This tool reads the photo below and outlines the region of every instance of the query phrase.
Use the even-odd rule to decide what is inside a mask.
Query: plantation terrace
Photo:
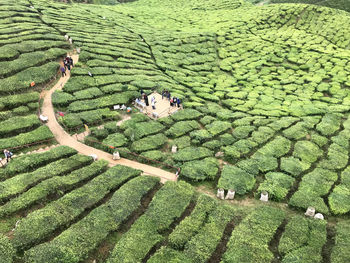
[[[104,0],[0,0],[0,149],[4,153],[0,161],[0,263],[139,263],[344,263],[350,261],[350,3],[342,0],[313,1],[305,0],[144,0],[131,1]]]

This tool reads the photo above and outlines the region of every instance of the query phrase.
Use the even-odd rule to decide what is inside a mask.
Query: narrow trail
[[[71,76],[69,71],[66,76],[61,78],[54,87],[42,94],[43,98],[42,114],[48,117],[47,125],[53,134],[54,134],[55,138],[60,145],[65,145],[75,149],[80,153],[85,155],[96,154],[98,157],[98,159],[104,159],[108,161],[110,166],[114,166],[118,164],[130,167],[137,169],[142,170],[144,175],[149,175],[159,177],[161,178],[161,182],[163,183],[169,180],[172,181],[176,181],[177,179],[176,175],[174,174],[158,168],[126,159],[122,158],[119,160],[113,160],[111,154],[105,152],[86,145],[78,141],[73,137],[68,134],[59,124],[56,119],[52,102],[51,98],[53,93],[57,90],[61,90]],[[71,55],[75,65],[78,62],[79,56],[77,55]]]

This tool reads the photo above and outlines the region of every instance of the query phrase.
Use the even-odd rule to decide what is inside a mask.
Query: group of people
[[[166,90],[163,90],[162,93],[162,99],[166,98],[169,100],[171,108],[172,107],[176,107],[180,108],[181,101],[180,99],[175,97],[171,97],[171,95],[170,91]],[[136,103],[139,104],[141,101],[143,99],[145,103],[145,106],[149,106],[149,99],[147,94],[141,89],[141,99],[139,98],[136,99]],[[157,102],[154,96],[152,94],[151,101],[151,105],[153,110],[157,109],[156,108],[156,102]]]
[[[170,103],[171,108],[172,107],[176,107],[176,105],[179,109],[181,102],[181,100],[180,99],[175,97],[171,97],[171,95],[170,91],[166,90],[163,90],[162,93],[162,99],[167,98]]]
[[[64,58],[63,62],[64,66],[61,66],[60,71],[61,69],[62,76],[63,78],[66,74],[67,70],[69,70],[70,71],[73,66],[73,59],[70,57],[68,56]]]

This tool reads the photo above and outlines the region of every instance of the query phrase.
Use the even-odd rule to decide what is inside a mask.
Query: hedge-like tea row
[[[0,149],[5,149],[9,148],[10,149],[16,147],[23,147],[29,144],[54,138],[53,134],[47,126],[41,126],[36,129],[26,133],[23,133],[13,137],[4,138],[0,139]],[[10,151],[16,151],[14,150],[16,149],[12,150]]]
[[[158,122],[152,121],[148,121],[150,122],[143,122],[135,123],[133,127],[130,127],[124,131],[124,134],[129,138],[136,140],[138,140],[146,136],[147,136],[159,133],[165,128],[163,125]]]
[[[173,159],[176,161],[181,162],[191,161],[201,159],[203,159],[207,157],[211,157],[214,155],[212,151],[204,147],[187,147],[182,149],[181,149],[176,153],[173,155]]]
[[[4,236],[5,235],[0,234],[0,262],[3,263],[12,263],[15,255],[15,251],[8,237]]]
[[[193,221],[193,223],[201,224],[193,227],[196,229],[189,229],[190,235],[183,234],[190,239],[186,245],[184,250],[180,251],[167,247],[163,247],[152,256],[148,262],[154,263],[171,262],[185,262],[198,263],[207,262],[213,254],[221,239],[226,226],[232,219],[234,214],[232,208],[227,206],[217,206],[219,207],[213,208],[209,211],[202,211],[204,218],[197,221]]]
[[[181,167],[181,177],[183,176],[192,180],[214,180],[219,170],[219,162],[216,158],[210,157],[202,160],[198,160],[187,162],[184,163]]]
[[[285,215],[283,211],[276,208],[264,206],[266,207],[259,207],[245,218],[242,221],[234,230],[227,245],[227,249],[222,258],[222,263],[229,262],[246,263],[257,262],[270,262],[274,257],[271,251],[269,250],[268,245],[275,233],[275,232],[284,219]]]
[[[53,202],[41,209],[33,212],[23,219],[16,229],[14,235],[13,243],[16,248],[22,250],[27,248],[35,244],[48,237],[57,229],[68,224],[76,218],[87,209],[92,207],[106,196],[110,192],[117,188],[128,180],[136,176],[140,175],[140,171],[127,167],[118,165],[111,168],[106,172],[96,177],[88,183],[81,187],[65,195],[56,201]]]
[[[142,197],[159,183],[159,178],[143,176],[135,178],[123,185],[120,189],[116,191],[108,202],[93,210],[84,218],[63,232],[52,241],[36,246],[25,253],[26,262],[38,262],[36,263],[47,262],[54,263],[63,262],[67,263],[80,262],[88,257],[88,253],[94,249],[106,238],[109,233],[118,229],[121,225],[141,204]]]
[[[110,120],[112,119],[116,120],[120,119],[120,115],[118,112],[110,110],[109,108],[102,108],[104,109],[99,109],[87,111],[85,111],[78,113],[69,113],[65,115],[66,116],[60,118],[65,126],[69,128],[72,128],[83,127],[83,124],[96,124],[101,122],[106,119]]]
[[[77,154],[79,155],[74,155],[66,159],[61,159],[57,161],[51,163],[32,172],[17,175],[0,183],[0,200],[2,200],[10,198],[14,195],[18,194],[24,191],[33,185],[41,181],[52,177],[57,176],[63,175],[88,164],[92,162],[92,158],[88,156]]]
[[[202,194],[198,199],[195,207],[190,216],[187,217],[183,220],[180,223],[169,236],[168,241],[169,239],[169,245],[175,249],[179,250],[183,249],[188,241],[201,229],[207,218],[209,214],[211,214],[216,207],[217,206],[217,202],[209,196]]]
[[[233,218],[234,214],[232,207],[226,206],[218,206],[208,217],[208,221],[188,243],[184,252],[192,261],[196,263],[207,262],[211,256],[214,252],[220,241],[227,225]]]
[[[270,198],[277,201],[280,201],[284,199],[292,187],[294,183],[295,179],[294,178],[283,173],[272,172],[265,174],[265,181],[260,184],[258,190],[259,194],[264,191],[268,192]]]
[[[303,177],[298,189],[289,201],[289,205],[306,209],[310,206],[315,207],[316,210],[322,213],[327,214],[330,212],[322,197],[328,194],[332,186],[336,181],[338,177],[337,173],[326,169],[317,168],[311,172],[307,174]]]
[[[175,124],[171,125],[170,129],[167,130],[165,134],[168,136],[176,138],[184,135],[196,129],[199,129],[200,127],[199,123],[196,121],[193,120],[189,121],[183,121],[175,122]]]
[[[32,67],[24,70],[10,77],[3,79],[0,84],[0,93],[4,94],[12,92],[19,92],[28,89],[30,83],[34,80],[37,85],[43,84],[47,82],[53,78],[56,74],[59,67],[59,64],[56,62],[49,62],[49,63],[36,67]]]
[[[338,263],[349,262],[350,260],[350,250],[349,252],[350,240],[349,238],[350,234],[350,224],[349,220],[345,220],[347,221],[340,222],[337,224],[336,229],[335,244],[332,251],[331,258],[331,262],[334,263]]]
[[[295,216],[290,220],[286,226],[279,243],[278,250],[283,256],[282,262],[285,263],[292,262],[297,258],[299,263],[316,262],[322,262],[322,257],[321,253],[323,247],[326,242],[327,236],[326,228],[327,222],[323,220],[308,219],[304,217],[300,216]]]
[[[328,199],[329,203],[330,210],[336,215],[341,214],[345,214],[349,212],[350,210],[350,167],[348,166],[341,174],[341,180],[339,185],[336,185],[329,197]]]
[[[8,62],[9,61],[4,62],[0,62],[0,76],[2,77],[12,75],[20,71],[30,67],[34,67],[36,65],[57,59],[57,58],[65,55],[66,54],[66,50],[59,48],[51,48],[51,49],[43,51],[38,51],[30,53],[25,53],[21,55],[15,60]]]
[[[17,174],[26,172],[30,172],[44,165],[62,158],[67,158],[77,153],[76,150],[67,146],[59,146],[43,153],[28,154],[14,158],[7,164],[5,168],[0,169],[0,180],[4,180]]]
[[[4,121],[0,122],[0,136],[3,137],[13,136],[18,134],[27,132],[32,130],[36,128],[41,124],[39,120],[37,115],[26,115],[28,116],[10,118]]]
[[[152,135],[133,142],[131,146],[131,149],[134,151],[138,152],[142,152],[146,151],[159,149],[161,147],[166,143],[168,139],[167,138],[164,134],[160,133],[161,134]]]
[[[248,191],[252,190],[255,184],[256,180],[254,174],[252,174],[238,167],[229,165],[225,165],[221,173],[221,176],[218,183],[218,187],[221,188],[228,190],[229,189],[235,190],[237,194],[242,195],[246,193]]]
[[[174,182],[168,181],[156,194],[145,213],[133,224],[131,228],[117,243],[110,256],[107,261],[108,263],[117,262],[140,262],[157,243],[163,241],[164,237],[161,233],[169,229],[169,227],[175,219],[179,218],[189,204],[193,196],[194,192],[193,188],[188,184],[184,182]]]
[[[108,162],[104,160],[100,160],[95,162],[90,165],[74,171],[66,176],[55,176],[42,182],[23,193],[17,197],[12,199],[2,206],[0,206],[0,217],[16,212],[22,209],[28,208],[31,205],[40,201],[53,194],[58,195],[62,195],[66,192],[72,189],[79,183],[94,177],[105,171],[107,168]]]
[[[37,102],[39,99],[39,93],[35,92],[31,92],[27,93],[19,94],[7,96],[2,96],[0,99],[0,109],[2,110],[6,108],[6,109],[10,109],[24,105],[25,105],[32,102]]]

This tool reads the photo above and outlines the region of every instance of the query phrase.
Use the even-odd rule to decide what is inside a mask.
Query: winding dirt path
[[[42,109],[42,114],[48,117],[47,125],[53,134],[54,134],[55,138],[59,144],[68,146],[75,149],[80,153],[85,155],[96,154],[99,159],[104,159],[108,161],[110,166],[113,166],[118,164],[128,166],[137,169],[142,170],[144,175],[148,175],[160,177],[163,183],[168,180],[172,181],[176,181],[177,179],[176,175],[174,174],[158,168],[126,159],[122,158],[119,160],[113,160],[111,154],[105,152],[86,145],[78,141],[73,137],[68,134],[59,124],[56,119],[51,99],[53,92],[62,89],[65,84],[70,78],[70,72],[67,72],[67,75],[65,77],[61,77],[55,86],[51,89],[42,94],[44,99]],[[78,62],[79,56],[77,55],[71,55],[75,65]]]

